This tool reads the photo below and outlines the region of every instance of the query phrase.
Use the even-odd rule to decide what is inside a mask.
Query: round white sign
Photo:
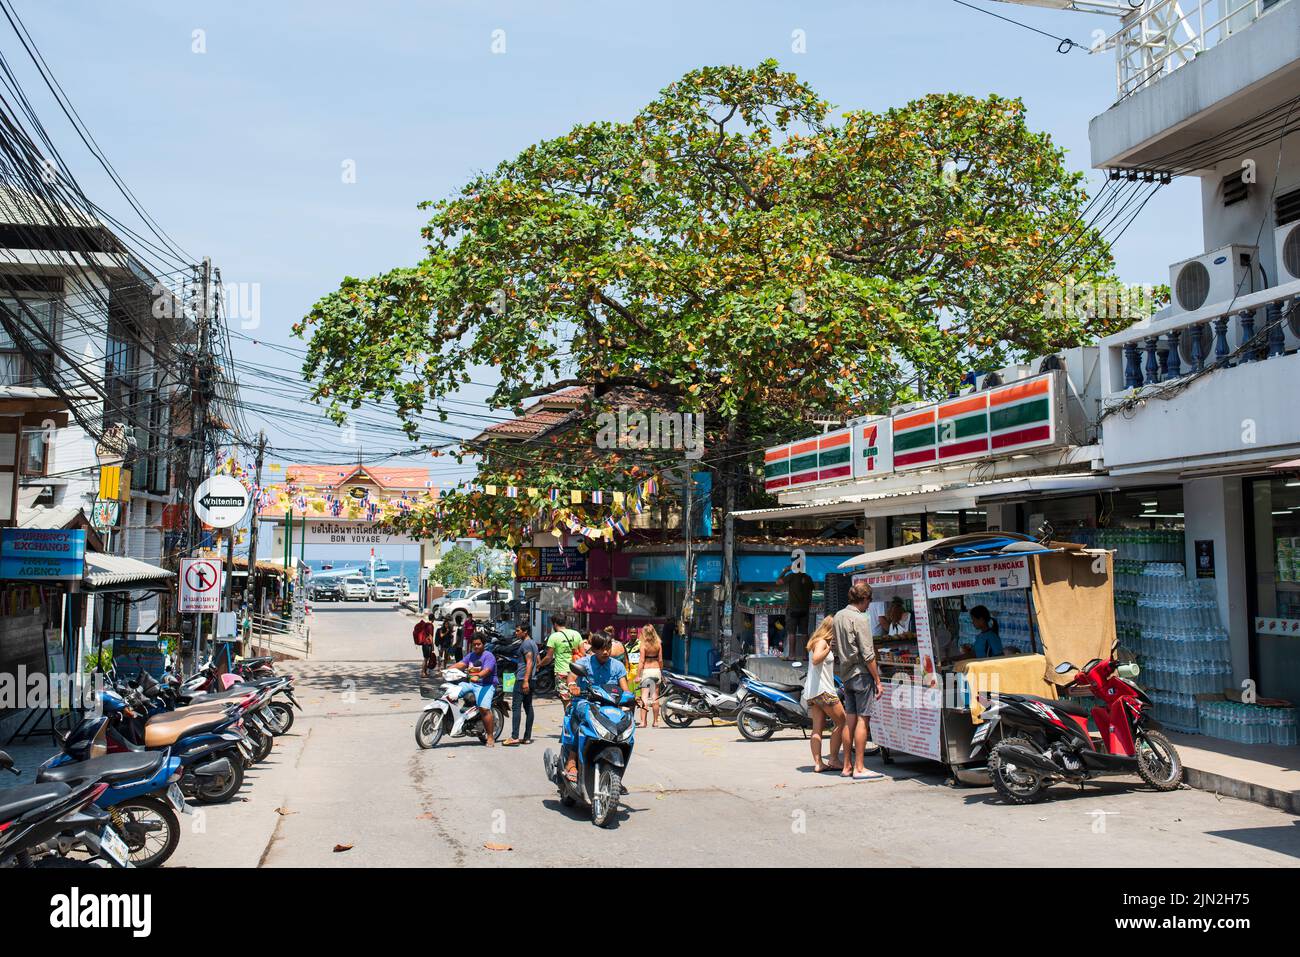
[[[196,514],[202,522],[215,528],[229,528],[239,523],[247,513],[250,503],[249,491],[237,480],[228,475],[215,475],[206,480],[196,489],[193,507]]]

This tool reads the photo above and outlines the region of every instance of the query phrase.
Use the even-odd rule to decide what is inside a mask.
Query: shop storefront
[[[1258,675],[1258,693],[1264,696],[1300,702],[1300,476],[1245,478],[1243,493],[1246,523],[1247,600],[1250,612],[1249,649],[1252,675]]]

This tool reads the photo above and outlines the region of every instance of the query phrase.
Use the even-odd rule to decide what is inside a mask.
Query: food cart
[[[937,761],[948,767],[955,783],[989,783],[984,761],[971,760],[971,742],[982,708],[979,695],[997,692],[1031,694],[1053,699],[1065,693],[1065,677],[1055,674],[1057,664],[1109,656],[1115,639],[1111,553],[1068,543],[1042,543],[1015,533],[981,532],[865,553],[838,566],[856,582],[867,582],[874,592],[868,610],[874,628],[882,617],[900,619],[874,639],[884,692],[872,705],[871,734],[888,764],[897,752]],[[975,635],[969,611],[982,604],[997,622],[1003,645],[1003,655],[976,659],[966,651]]]

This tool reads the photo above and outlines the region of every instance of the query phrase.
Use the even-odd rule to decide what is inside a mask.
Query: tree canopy
[[[629,120],[590,122],[532,146],[469,182],[454,196],[429,203],[423,260],[370,278],[346,278],[294,328],[310,341],[303,371],[336,419],[367,400],[391,400],[414,438],[426,414],[448,415],[442,403],[481,366],[501,374],[490,404],[517,411],[527,398],[567,385],[636,386],[675,397],[680,406],[741,426],[715,455],[731,459],[816,417],[882,411],[893,401],[948,394],[965,373],[1092,340],[1130,322],[1045,311],[1046,289],[1055,282],[1105,282],[1113,267],[1107,242],[1082,218],[1087,201],[1081,173],[1071,172],[1048,135],[1031,129],[1020,100],[935,93],[883,112],[854,110],[832,120],[830,106],[807,84],[768,60],[754,67],[705,67],[685,74]]]

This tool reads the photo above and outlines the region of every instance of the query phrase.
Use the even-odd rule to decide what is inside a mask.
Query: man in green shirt
[[[570,665],[575,650],[579,648],[583,640],[581,634],[575,630],[567,627],[567,617],[561,613],[552,616],[553,631],[547,639],[545,655],[539,663],[539,668],[553,663],[556,690],[561,701],[567,706],[570,697],[568,683]]]

